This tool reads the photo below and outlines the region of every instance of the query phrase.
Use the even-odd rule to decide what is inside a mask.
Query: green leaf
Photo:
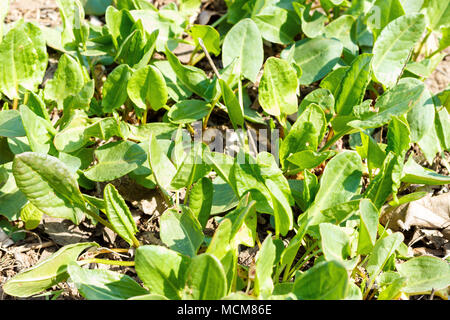
[[[386,157],[386,153],[382,150],[381,144],[377,143],[373,137],[367,134],[370,132],[363,133],[361,130],[360,136],[363,146],[361,147],[356,146],[356,149],[362,158],[367,158],[368,169],[370,173],[375,168],[381,168]]]
[[[219,81],[223,97],[224,103],[228,111],[228,113],[234,129],[237,130],[239,126],[244,127],[244,112],[236,96],[232,90],[229,86],[224,80],[220,79]]]
[[[199,221],[203,229],[205,228],[210,215],[213,199],[213,193],[214,191],[212,182],[209,178],[203,177],[198,183],[194,185],[189,194],[189,207],[192,211],[194,215]]]
[[[44,154],[46,154],[49,152],[51,145],[51,139],[53,138],[53,134],[57,131],[53,127],[50,121],[42,118],[38,116],[33,112],[25,105],[21,105],[19,108],[23,125],[26,133],[29,145],[32,151]]]
[[[264,183],[264,179],[261,175],[260,168],[257,164],[256,159],[246,153],[245,154],[241,152],[236,157],[229,176],[232,187],[238,197],[241,198],[246,192],[250,192],[252,199],[256,201],[256,209],[258,212],[269,213],[273,213],[273,208],[271,202],[271,195]]]
[[[119,300],[128,299],[132,297],[147,294],[148,292],[129,276],[108,270],[93,269],[93,270],[82,268],[74,262],[68,264],[67,271],[72,281],[82,296],[88,300]]]
[[[186,272],[186,286],[183,293],[183,300],[189,299],[198,300],[217,300],[223,298],[227,292],[227,278],[223,266],[217,258],[209,254],[205,253],[193,258]]]
[[[350,239],[348,235],[344,232],[342,228],[334,225],[330,223],[321,223],[319,227],[321,239],[321,247],[326,261],[330,261],[334,260],[345,264],[345,260],[351,255],[350,243]]]
[[[5,181],[3,181],[4,184],[0,188],[0,216],[4,216],[10,221],[19,219],[21,209],[28,203],[28,199],[26,197],[19,189],[16,184],[14,177],[12,173],[12,162],[9,162],[0,168],[5,168],[7,176]]]
[[[403,170],[404,174],[401,179],[402,182],[414,184],[437,185],[445,185],[450,183],[450,177],[448,176],[439,174],[429,169],[423,167],[418,164],[414,161],[413,157],[410,157],[404,166]]]
[[[357,253],[362,255],[366,255],[370,254],[372,249],[376,242],[377,232],[378,228],[379,212],[378,210],[369,199],[362,199],[359,206],[360,212],[360,224]]]
[[[388,260],[395,252],[395,251],[400,245],[403,242],[404,238],[403,234],[396,232],[386,237],[379,239],[376,243],[368,260],[366,268],[373,282],[381,271],[382,271]]]
[[[374,4],[366,16],[368,28],[373,32],[375,39],[379,36],[381,31],[392,21],[406,14],[401,3],[399,0],[376,0]]]
[[[311,11],[312,3],[308,4],[305,6],[298,4],[300,3],[293,2],[293,6],[301,20],[301,28],[303,33],[309,38],[314,38],[319,36],[323,34],[324,30],[324,25],[328,20],[326,16],[317,10],[314,10],[311,16]]]
[[[330,72],[320,83],[320,87],[329,91],[330,91],[333,96],[333,97],[337,96],[341,83],[346,75],[348,70],[351,68],[349,66],[345,66],[343,67],[339,67]]]
[[[128,65],[122,64],[114,69],[108,76],[104,84],[102,94],[103,94],[102,105],[103,109],[105,113],[110,113],[118,108],[125,103],[128,96],[127,91],[127,85],[132,73],[131,69]]]
[[[318,224],[322,218],[320,213],[321,211],[335,206],[348,201],[355,195],[360,188],[363,169],[361,159],[356,152],[344,151],[333,158],[328,163],[320,180],[320,187],[316,195],[315,200],[307,212],[311,220],[310,227]]]
[[[352,113],[353,107],[362,103],[365,95],[366,89],[371,79],[371,68],[372,54],[361,54],[353,61],[342,81],[337,92],[335,109],[337,114],[342,115],[348,115]]]
[[[386,152],[389,153],[390,151],[397,155],[401,155],[408,151],[410,147],[411,140],[410,139],[410,132],[408,124],[404,121],[403,121],[398,117],[393,117],[391,122],[389,123],[387,137],[387,143]]]
[[[160,237],[164,244],[166,244],[171,249],[191,257],[195,256],[202,243],[204,238],[201,225],[188,207],[183,206],[180,213],[175,209],[169,209],[164,212],[160,220]]]
[[[128,243],[131,245],[136,245],[136,240],[135,235],[138,231],[137,227],[129,209],[124,200],[120,195],[117,190],[112,184],[108,184],[104,190],[104,198],[106,206],[106,210],[105,212],[108,220],[114,228],[114,231],[120,236]]]
[[[260,104],[264,111],[273,116],[288,115],[295,113],[298,109],[297,91],[298,87],[298,83],[295,70],[293,68],[288,62],[271,56],[266,62],[264,68],[264,72],[260,82],[258,99]]]
[[[121,64],[126,64],[135,69],[139,69],[146,66],[151,58],[154,52],[156,44],[157,37],[159,33],[159,30],[156,30],[149,35],[148,36],[143,29],[141,21],[136,22],[136,29],[130,34],[127,37],[119,48],[114,60]]]
[[[141,246],[136,250],[135,265],[136,271],[139,277],[143,282],[145,287],[149,289],[151,293],[161,295],[173,300],[179,300],[181,297],[181,292],[185,284],[185,273],[190,262],[188,257],[185,256],[161,246],[149,245]]]
[[[92,79],[85,83],[81,90],[75,95],[71,95],[64,100],[64,110],[72,110],[79,109],[88,110],[95,91],[95,81]],[[45,117],[48,118],[48,116]]]
[[[394,86],[400,76],[414,46],[420,39],[425,28],[425,19],[423,14],[409,14],[400,17],[389,23],[382,31],[374,46],[373,53],[374,55],[372,65],[375,78],[384,85],[389,88]]]
[[[393,194],[394,198],[396,197],[397,191],[400,186],[400,179],[402,175],[403,167],[403,156],[397,156],[390,152],[387,156],[379,173],[374,177],[364,193],[364,197],[369,198],[375,206],[376,208],[380,209],[384,204],[389,197],[389,196]]]
[[[167,87],[168,95],[176,102],[182,100],[186,100],[193,94],[181,81],[173,70],[168,60],[159,60],[152,62],[152,65],[155,65],[162,73],[166,83]]]
[[[6,183],[9,177],[9,175],[7,169],[2,166],[0,166],[0,188],[2,188]]]
[[[66,280],[69,276],[67,272],[67,264],[78,259],[77,258],[82,251],[90,247],[94,246],[98,247],[98,244],[91,242],[79,243],[66,246],[63,247],[49,257],[23,272],[19,273],[3,285],[3,290],[10,295],[20,297],[28,297],[38,293],[59,283]]]
[[[300,115],[306,110],[308,106],[312,104],[316,104],[320,106],[324,112],[328,121],[334,113],[334,109],[335,101],[333,94],[327,89],[323,88],[319,88],[311,92],[304,97],[300,104],[298,114]]]
[[[85,14],[84,9],[80,1],[76,0],[75,1],[69,0],[57,0],[57,3],[60,10],[60,14],[63,22],[62,43],[64,46],[67,45],[85,44],[89,35],[89,28],[87,24],[84,20],[85,18]]]
[[[314,39],[307,39],[296,42],[292,47],[283,51],[281,57],[291,62],[295,62],[301,69],[303,73],[299,81],[299,85],[308,85],[323,78],[326,75],[333,69],[339,60],[343,50],[343,46],[341,42],[335,39],[316,38]]]
[[[335,206],[322,211],[322,214],[328,219],[325,221],[335,224],[335,225],[340,224],[348,220],[353,217],[357,216],[360,204],[360,200],[356,199],[355,200],[351,200],[347,202],[342,203]]]
[[[289,243],[283,251],[280,258],[281,265],[284,265],[290,268],[302,244],[302,241],[306,233],[307,225],[307,219],[301,217],[300,221],[299,226],[297,230],[297,234],[291,239]],[[274,295],[276,290],[276,286],[275,285]]]
[[[57,104],[59,109],[63,108],[64,100],[72,95],[77,95],[82,89],[85,82],[82,67],[79,62],[69,55],[67,54],[63,54],[58,63],[58,67],[52,79],[47,82],[44,92],[45,99],[55,101]]]
[[[262,245],[256,256],[255,276],[255,280],[254,289],[256,295],[263,298],[267,298],[271,295],[274,288],[274,284],[272,278],[272,274],[275,260],[276,248],[270,235],[268,235]]]
[[[312,174],[307,170],[303,170],[304,180],[289,180],[289,184],[294,198],[296,203],[302,211],[306,211],[314,200],[314,199],[319,188],[319,184],[316,175]]]
[[[232,63],[235,58],[240,59],[240,74],[249,80],[255,82],[259,71],[262,66],[264,57],[263,44],[260,32],[256,24],[252,20],[247,18],[242,20],[231,28],[225,37],[222,50],[222,62],[225,67]]]
[[[179,102],[172,106],[168,113],[168,116],[171,122],[178,124],[183,124],[190,123],[194,122],[203,118],[209,113],[211,109],[211,105],[207,102],[202,100],[185,100]]]
[[[284,236],[291,230],[293,229],[293,215],[291,207],[288,199],[284,193],[280,189],[276,183],[271,180],[266,180],[266,185],[269,191],[272,198],[275,222],[275,234],[278,235],[280,234]]]
[[[425,10],[425,13],[427,17],[427,23],[429,28],[434,31],[438,31],[442,27],[450,27],[450,18],[449,20],[450,12],[450,4],[448,1],[432,0],[427,0],[424,6]]]
[[[168,97],[167,87],[163,76],[157,68],[149,65],[136,71],[129,80],[127,87],[128,96],[140,109],[145,110],[150,108],[156,111],[166,105]]]
[[[136,143],[129,141],[117,141],[101,146],[95,151],[95,155],[98,160],[98,163],[84,172],[84,175],[90,180],[99,182],[110,181],[121,177],[131,172],[136,169],[146,161],[147,157],[146,152]]]
[[[107,28],[113,39],[113,42],[117,50],[119,47],[130,33],[131,33],[135,25],[135,21],[128,10],[118,10],[113,6],[109,6],[106,11],[105,17],[106,23]]]
[[[13,173],[18,187],[26,196],[31,203],[42,212],[50,216],[68,219],[77,225],[81,220],[85,206],[84,200],[78,186],[77,180],[66,165],[58,159],[51,156],[29,152],[25,152],[15,157],[13,164]]]
[[[33,230],[34,229],[40,224],[42,217],[43,213],[38,209],[30,202],[24,206],[20,212],[20,218],[25,224],[25,229],[29,230]]]
[[[300,275],[295,281],[293,291],[297,298],[303,300],[337,300],[344,299],[346,295],[349,281],[347,271],[343,265],[336,261],[326,261],[317,264]]]
[[[231,240],[232,222],[230,219],[226,218],[219,224],[213,236],[206,252],[215,256],[216,258],[221,259],[225,257],[227,253],[231,248],[230,241]]]
[[[336,155],[336,152],[332,151],[328,151],[317,153],[311,150],[305,150],[290,155],[287,160],[291,163],[297,166],[300,170],[307,169],[312,169],[318,166],[325,161],[332,157]]]
[[[233,248],[237,248],[241,244],[251,247],[255,245],[257,221],[256,212],[256,202],[250,200],[250,194],[248,193],[242,197],[236,209],[225,216],[232,222],[232,226],[230,236],[230,246]]]
[[[358,55],[359,51],[358,45],[356,44],[356,40],[352,33],[352,29],[355,23],[355,17],[348,15],[342,15],[335,20],[329,23],[325,28],[325,36],[328,38],[334,38],[340,40],[344,46],[343,54],[344,60],[350,62]]]
[[[402,276],[401,278],[395,279],[387,288],[380,292],[380,293],[377,300],[396,300],[401,295],[401,291],[402,289],[405,285],[405,280]]]
[[[209,165],[203,161],[204,155],[206,153],[209,151],[207,146],[202,143],[196,143],[191,149],[190,153],[186,156],[183,162],[179,167],[170,184],[170,189],[175,191],[180,189],[184,187],[189,187],[207,174],[212,170]]]
[[[263,39],[274,43],[283,44],[288,44],[292,43],[295,36],[300,32],[301,28],[300,22],[294,11],[283,8],[276,4],[274,5],[270,5],[251,17],[252,19],[258,27],[261,33]]]
[[[18,110],[4,110],[0,112],[0,136],[5,137],[22,137],[26,135],[26,132],[23,126],[22,121],[20,114]]]
[[[165,53],[168,60],[172,69],[176,76],[186,88],[195,93],[201,97],[207,100],[211,100],[214,93],[210,90],[211,82],[207,77],[203,70],[192,66],[186,65],[188,66],[183,65],[175,55],[166,47]]]
[[[421,140],[431,129],[434,125],[435,113],[435,109],[433,101],[431,94],[425,86],[423,94],[413,103],[411,110],[407,113],[407,121],[409,125],[411,142],[415,143]],[[419,86],[423,83],[420,80],[411,78],[404,78],[399,81],[399,84],[409,84],[411,88],[415,86]]]
[[[421,294],[429,292],[433,290],[446,289],[450,284],[450,266],[447,261],[431,256],[419,256],[411,259],[403,263],[397,264],[396,267],[400,275],[406,278],[406,285],[401,291],[411,294]]]
[[[446,108],[444,107],[445,108],[440,108],[436,110],[435,123],[436,132],[440,142],[440,144],[443,150],[450,150],[450,116]]]
[[[147,295],[142,295],[133,297],[128,299],[129,300],[169,300],[168,298],[162,295],[152,294],[145,294]]]
[[[152,171],[156,181],[159,186],[164,190],[169,187],[171,182],[177,171],[175,167],[164,152],[162,151],[154,134],[152,133],[150,136],[149,153],[148,162],[149,160],[149,165]]]
[[[316,151],[325,133],[327,122],[322,108],[315,104],[311,104],[298,118],[290,130],[289,133],[282,142],[280,148],[280,161],[284,169],[287,165],[287,159],[292,154],[307,150]]]
[[[19,87],[21,86],[30,91],[35,91],[36,87],[42,82],[47,67],[48,59],[46,48],[46,43],[40,28],[30,23],[26,23],[21,20],[7,33],[0,45],[0,74],[5,75],[0,80],[0,91],[10,99],[19,98]]]
[[[410,111],[416,101],[420,100],[422,95],[425,94],[425,87],[423,83],[419,84],[415,84],[407,82],[400,83],[391,89],[385,92],[377,101],[375,107],[379,112],[369,112],[361,115],[361,119],[348,122],[347,125],[356,128],[361,129],[376,128],[388,123],[394,116],[400,116]]]
[[[194,24],[188,31],[188,32],[194,40],[197,47],[199,46],[199,38],[202,39],[205,46],[208,52],[213,54],[217,56],[221,53],[220,42],[220,35],[218,31],[212,27],[208,25]]]

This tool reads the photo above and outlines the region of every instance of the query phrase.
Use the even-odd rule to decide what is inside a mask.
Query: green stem
[[[88,215],[108,228],[115,232],[116,232],[112,224],[107,221],[94,212],[86,208],[85,213]],[[140,246],[140,244],[139,242],[133,234],[131,237],[133,242],[133,246],[137,247],[136,248]],[[86,201],[92,205],[89,201],[85,199],[85,201]]]
[[[92,211],[87,209],[87,210],[84,212],[95,220],[99,222],[110,229],[115,232],[114,228],[109,222],[102,218],[97,214]]]
[[[444,49],[445,51],[445,48],[441,48],[439,49],[438,49],[430,54],[431,55],[426,56],[426,59],[430,59],[436,55],[437,54],[443,51]]]
[[[196,45],[194,49],[191,54],[188,64],[189,65],[193,65],[194,58],[200,47],[199,45]]]
[[[415,54],[413,60],[416,61],[417,61],[418,58],[425,44],[432,33],[432,30],[428,30],[426,35],[420,44],[420,45],[417,52]]]
[[[78,261],[78,264],[82,265],[91,263],[95,263],[120,266],[125,266],[130,267],[135,266],[135,262],[133,261],[120,261],[103,259],[94,258],[90,259],[82,260]]]
[[[350,132],[350,131],[346,132],[343,132],[339,134],[334,136],[326,143],[324,147],[321,148],[319,152],[322,152],[327,150],[328,149],[335,143],[344,136]]]
[[[211,27],[215,28],[218,25],[224,20],[228,17],[228,12],[223,15],[217,20],[212,24],[211,23]]]
[[[318,248],[314,251],[314,249],[317,247],[315,246],[311,246],[305,253],[301,258],[296,264],[293,269],[288,272],[288,276],[287,279],[289,279],[294,275],[296,271],[300,270],[311,258],[318,254],[321,250],[322,249]]]
[[[144,112],[143,116],[141,120],[142,125],[143,124],[146,124],[147,123],[148,109],[148,107]]]

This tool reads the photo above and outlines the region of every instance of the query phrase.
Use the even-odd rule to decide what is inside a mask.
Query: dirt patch
[[[30,22],[34,22],[40,25],[51,27],[61,25],[62,21],[60,16],[58,7],[55,0],[10,0],[9,12],[5,20],[6,23],[11,23],[19,20],[23,18],[26,21]]]

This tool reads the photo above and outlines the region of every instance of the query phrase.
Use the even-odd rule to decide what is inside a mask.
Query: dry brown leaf
[[[446,193],[438,196],[433,197],[429,194],[423,198],[397,207],[387,207],[383,212],[380,221],[385,225],[389,222],[388,227],[395,231],[409,230],[412,226],[420,228],[439,230],[447,240],[450,240],[450,193]]]
[[[63,246],[76,243],[89,241],[90,237],[92,236],[91,232],[84,231],[78,226],[73,224],[71,221],[58,218],[55,218],[44,215],[43,220],[44,229],[45,231],[53,241],[59,245]]]

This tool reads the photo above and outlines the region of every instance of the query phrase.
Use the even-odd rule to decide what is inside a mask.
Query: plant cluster
[[[450,2],[446,0],[297,0],[225,0],[227,12],[209,26],[192,23],[201,0],[183,0],[157,8],[145,0],[87,1],[57,0],[63,23],[61,31],[22,21],[3,26],[0,47],[0,91],[4,102],[0,114],[0,215],[11,221],[21,220],[28,231],[38,227],[43,214],[80,224],[83,220],[111,229],[129,244],[130,248],[112,248],[108,251],[133,252],[133,257],[122,261],[96,257],[107,252],[94,242],[69,244],[34,266],[3,283],[3,292],[16,297],[30,297],[65,281],[71,281],[85,299],[392,299],[431,292],[445,298],[450,281],[450,261],[430,256],[412,257],[401,232],[393,232],[379,222],[385,204],[394,207],[422,198],[425,192],[405,193],[409,185],[446,185],[450,179],[416,163],[409,150],[417,145],[429,163],[450,149],[450,89],[434,95],[423,84],[446,54],[450,41]],[[159,219],[159,245],[143,245],[135,221],[125,200],[111,182],[126,176],[140,186],[160,192],[168,208]],[[212,151],[204,140],[191,138],[206,130],[217,113],[237,133],[235,154]],[[263,126],[270,135],[279,131],[279,138],[268,152],[253,153],[252,145],[261,141],[248,134],[251,126]],[[95,263],[134,267],[139,281],[123,273],[83,267]],[[238,262],[241,248],[257,246],[259,250],[250,267]],[[47,70],[49,50],[59,53],[58,67],[51,79],[42,83]],[[181,62],[175,50],[180,44],[194,47],[188,62]],[[85,19],[88,13],[103,16],[105,24],[99,27]],[[431,35],[439,37],[439,46],[429,53],[427,42]],[[204,231],[211,220],[217,224],[212,237]],[[260,216],[266,217],[269,227],[261,231]],[[97,186],[102,186],[103,198],[93,196]],[[0,15],[5,18],[8,8],[2,0]],[[312,89],[307,95],[301,93],[304,88]]]

